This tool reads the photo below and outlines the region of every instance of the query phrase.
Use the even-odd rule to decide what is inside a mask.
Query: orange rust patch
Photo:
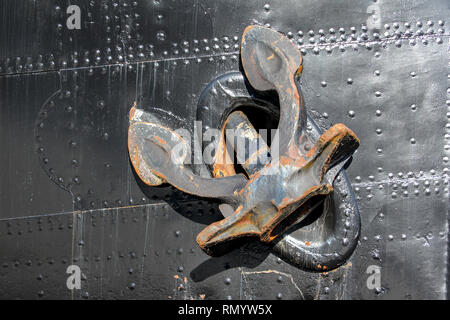
[[[133,119],[136,112],[135,104],[134,104],[130,111],[129,116],[129,120],[132,120]]]
[[[317,144],[320,145],[324,145],[328,141],[334,140],[332,139],[339,136],[349,135],[353,137],[357,142],[359,145],[360,141],[354,132],[347,127],[343,124],[341,123],[337,123],[339,124],[336,124],[321,135]]]
[[[260,177],[261,173],[260,171],[259,171],[255,173],[248,182],[247,185],[248,185],[254,181],[258,178]],[[244,189],[241,190],[241,191],[242,192]]]
[[[305,165],[307,161],[305,158],[306,157],[301,157],[297,159],[294,164],[295,167],[301,167],[305,166]]]
[[[307,158],[311,158],[313,157],[316,152],[317,154],[318,148],[317,144],[312,148],[311,149],[307,154],[306,156]]]
[[[270,149],[266,146],[262,148],[261,148],[250,156],[247,160],[247,161],[244,162],[243,166],[249,166],[247,165],[254,163],[251,161],[257,161],[258,157],[265,152],[270,152]]]
[[[286,197],[282,199],[282,204],[288,203],[290,199],[287,197]]]
[[[225,147],[225,143],[224,132],[226,126],[226,122],[222,130],[222,134],[221,139],[217,147],[217,154],[216,152],[215,162],[213,166],[213,175],[215,178],[220,177],[231,176],[236,174],[232,161]]]
[[[299,102],[300,98],[297,90],[294,90],[294,91],[293,95],[296,102],[297,108],[299,107]]]
[[[138,172],[140,167],[139,162],[139,153],[138,148],[136,145],[134,152],[134,160],[136,164],[137,170]]]
[[[217,163],[213,165],[213,175],[215,178],[222,177],[230,176],[235,175],[235,171],[233,165],[227,165],[217,164]]]
[[[291,165],[294,163],[294,159],[290,158],[291,157],[281,156],[280,158],[280,162],[281,164],[286,166]]]
[[[288,152],[288,156],[296,160],[301,153],[298,147],[295,143],[290,143],[289,145]]]
[[[167,143],[167,142],[160,138],[161,137],[155,136],[153,137],[160,143],[164,145],[168,144]]]
[[[294,77],[290,77],[290,87],[295,89],[294,89],[292,94],[296,105],[298,109],[300,105],[300,97],[298,91],[299,90],[296,90],[296,86],[294,81]]]

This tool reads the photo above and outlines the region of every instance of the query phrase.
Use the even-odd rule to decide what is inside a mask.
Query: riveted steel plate
[[[0,271],[0,295],[2,299],[72,299],[72,292],[67,289],[66,282],[68,275],[66,271],[68,266],[74,263],[72,259],[73,255],[72,241],[73,237],[73,213],[65,213],[46,215],[37,215],[33,217],[22,217],[18,219],[0,219],[0,239],[1,243],[0,252],[1,256]]]

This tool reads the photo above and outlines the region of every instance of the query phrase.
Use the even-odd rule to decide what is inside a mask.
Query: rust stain
[[[248,181],[247,185],[249,185],[256,180],[261,176],[261,172],[260,171],[256,172],[256,173],[252,175],[251,179]],[[246,190],[247,189],[242,189],[242,191]]]
[[[154,136],[154,137],[160,144],[165,145],[168,143],[161,138],[157,136]]]
[[[135,102],[129,113],[129,120],[132,120],[134,118],[136,111],[135,104],[137,103]]]
[[[222,177],[235,175],[236,173],[235,168],[234,170],[234,165],[228,152],[225,146],[225,137],[224,133],[226,126],[225,124],[222,131],[221,139],[218,144],[217,149],[215,160],[213,166],[213,177],[217,178],[218,177]]]
[[[290,157],[285,156],[281,156],[280,159],[280,163],[285,166],[289,166],[293,164],[295,160]]]
[[[265,152],[269,152],[271,150],[266,146],[262,148],[261,148],[250,156],[243,164],[243,166],[247,167],[248,165],[253,163],[254,160],[256,162],[259,156]]]

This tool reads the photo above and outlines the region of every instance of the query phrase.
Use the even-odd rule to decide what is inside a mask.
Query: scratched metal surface
[[[449,5],[447,1],[332,1],[155,1],[71,1],[80,6],[83,17],[82,30],[68,30],[65,25],[67,1],[5,0],[0,5],[0,102],[0,166],[0,298],[7,299],[192,299],[446,299],[448,288],[448,172],[449,132],[448,27]],[[347,171],[356,194],[362,221],[361,239],[356,251],[345,266],[329,273],[313,273],[300,270],[280,259],[267,247],[253,242],[220,258],[210,258],[197,247],[194,236],[205,226],[221,218],[216,204],[185,195],[171,187],[153,188],[143,186],[133,172],[128,159],[126,141],[128,125],[127,113],[134,102],[146,110],[154,106],[174,116],[190,130],[196,117],[196,105],[200,94],[209,82],[221,74],[239,69],[238,47],[243,27],[253,23],[267,24],[289,36],[304,53],[303,92],[308,111],[324,128],[341,121],[361,138],[361,145]],[[66,286],[66,267],[71,264],[79,265],[83,273],[82,289],[71,292]],[[368,290],[366,269],[371,265],[380,266],[382,289]],[[380,15],[377,23],[371,16],[371,11]]]

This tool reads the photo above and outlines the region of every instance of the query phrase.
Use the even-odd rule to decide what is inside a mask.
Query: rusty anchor
[[[309,121],[300,91],[295,80],[301,73],[303,67],[301,54],[288,39],[279,33],[265,27],[249,26],[244,30],[241,46],[241,59],[246,78],[251,86],[258,91],[276,90],[279,101],[279,122],[274,141],[269,147],[260,136],[243,111],[231,109],[222,125],[222,135],[218,142],[216,155],[211,169],[212,177],[199,176],[184,162],[190,151],[189,143],[154,114],[133,107],[129,115],[130,123],[128,139],[129,153],[132,165],[142,181],[152,186],[168,183],[185,192],[202,197],[219,199],[223,203],[220,208],[225,218],[206,227],[197,237],[197,243],[207,254],[214,255],[222,252],[236,241],[256,236],[264,243],[274,243],[279,252],[293,262],[310,269],[319,270],[331,269],[343,263],[353,250],[359,234],[359,215],[355,204],[351,218],[356,229],[351,235],[351,245],[345,244],[350,249],[340,254],[334,244],[337,237],[333,235],[309,249],[281,236],[304,219],[322,203],[333,190],[333,182],[343,166],[360,144],[355,134],[343,124],[336,124],[314,140],[305,132]],[[234,149],[228,145],[227,129],[235,129],[238,135],[245,140],[246,145],[254,148],[247,148],[240,160],[241,166],[245,173],[237,173],[231,160]],[[329,224],[343,230],[343,214],[339,211]],[[243,83],[243,76],[235,73],[231,76]]]

